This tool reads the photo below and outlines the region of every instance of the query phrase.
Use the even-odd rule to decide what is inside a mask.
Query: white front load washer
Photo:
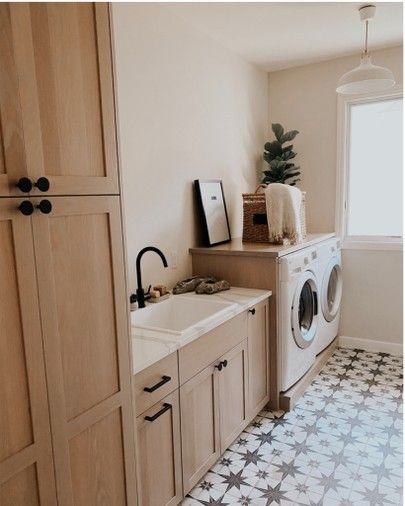
[[[317,249],[314,247],[301,250],[287,255],[279,259],[279,272],[278,339],[280,352],[279,357],[279,369],[280,391],[285,392],[301,378],[315,362],[316,350],[315,346],[319,316],[318,311],[319,289],[317,277],[318,266]]]
[[[318,277],[320,284],[320,310],[318,332],[317,339],[315,344],[316,354],[318,354],[326,348],[335,338],[338,334],[339,323],[340,319],[342,292],[343,284],[342,276],[341,243],[340,238],[335,237],[317,245],[318,255]]]

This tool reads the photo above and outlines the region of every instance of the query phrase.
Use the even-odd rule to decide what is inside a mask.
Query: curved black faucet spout
[[[145,307],[145,294],[142,286],[141,265],[141,261],[142,257],[145,253],[149,251],[154,252],[159,255],[165,268],[169,267],[168,266],[166,258],[162,251],[157,248],[152,246],[148,246],[139,251],[136,260],[137,289],[137,295],[138,307],[141,308]]]

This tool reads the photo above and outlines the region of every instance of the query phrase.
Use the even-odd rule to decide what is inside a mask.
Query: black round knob
[[[228,362],[229,361],[225,360],[222,362],[223,366],[223,367],[227,367],[228,363]]]
[[[48,191],[50,187],[50,183],[48,179],[45,177],[40,177],[35,184],[36,187],[42,192],[46,192]]]
[[[247,310],[249,311],[249,314],[250,312],[253,316],[254,315],[256,311],[255,308]]]
[[[34,211],[34,207],[30,200],[26,200],[24,201],[22,201],[18,208],[23,215],[27,216],[31,215]]]
[[[31,180],[27,177],[23,177],[21,178],[20,178],[17,184],[17,186],[21,192],[25,193],[29,193],[32,189],[33,186]]]
[[[48,200],[41,200],[37,207],[43,214],[49,214],[52,210],[52,205],[50,201]]]
[[[220,371],[221,371],[223,367],[223,363],[221,361],[219,364],[215,365],[215,369],[216,368]]]

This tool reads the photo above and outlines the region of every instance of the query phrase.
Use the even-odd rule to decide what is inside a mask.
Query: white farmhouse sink
[[[235,306],[234,302],[223,301],[209,298],[212,296],[200,296],[192,294],[193,295],[175,295],[164,301],[153,304],[149,304],[146,308],[139,309],[131,313],[131,320],[132,326],[136,329],[143,329],[156,331],[165,333],[166,332],[179,337],[189,331],[208,323],[212,319],[216,320]]]

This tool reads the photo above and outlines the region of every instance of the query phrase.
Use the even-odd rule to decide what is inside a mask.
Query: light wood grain
[[[275,259],[262,256],[259,257],[241,256],[234,255],[230,256],[218,255],[211,252],[204,252],[203,250],[192,254],[193,273],[200,275],[212,275],[221,279],[226,279],[234,286],[261,289],[267,289],[272,291],[272,295],[269,302],[269,324],[270,346],[270,407],[276,411],[279,407],[279,385],[277,364],[279,349],[277,339],[277,319],[278,287],[277,280],[278,264]]]
[[[12,125],[19,135],[15,137],[13,153],[26,160],[24,172],[35,181],[39,176],[47,176],[50,181],[49,195],[64,195],[118,193],[117,154],[112,73],[109,9],[106,3],[39,3],[10,3],[1,16],[4,24],[11,27],[3,37],[7,43],[1,57],[7,66],[7,83],[9,92],[5,98]],[[8,193],[15,187],[16,175],[11,173],[8,182]],[[17,91],[13,79],[13,69],[18,83]],[[35,187],[31,194],[41,194]]]
[[[183,499],[182,480],[179,394],[178,388],[137,418],[136,424],[137,430],[138,456],[138,463],[140,478],[140,484],[139,491],[141,506],[175,506]],[[154,416],[166,403],[170,404],[171,408],[158,418],[152,422],[145,419],[145,416]]]
[[[249,413],[251,419],[267,404],[270,398],[270,347],[269,324],[269,301],[266,300],[253,307],[254,313],[248,313],[248,354],[249,368],[248,385]]]
[[[181,424],[183,478],[184,496],[188,493],[218,458],[221,452],[220,443],[218,374],[214,365],[210,365],[199,373],[180,388]]]
[[[247,424],[248,406],[247,390],[248,370],[247,345],[247,339],[220,358],[219,361],[226,364],[218,374],[219,392],[220,432],[221,448],[221,453],[223,453],[239,435]]]
[[[38,506],[40,505],[38,481],[35,465],[31,465],[18,473],[6,482],[0,485],[0,504],[3,506]]]
[[[135,477],[134,436],[130,381],[128,321],[122,246],[122,234],[118,197],[56,197],[51,200],[53,207],[51,215],[33,214],[33,227],[47,376],[56,474],[60,505],[98,504],[97,487],[89,487],[89,496],[83,489],[78,477],[86,478],[86,466],[82,466],[80,455],[81,447],[83,461],[88,461],[91,455],[86,445],[71,446],[71,441],[76,440],[74,426],[88,434],[88,442],[99,441],[97,459],[109,459],[110,449],[107,442],[103,446],[100,434],[107,434],[101,420],[115,420],[108,423],[109,437],[115,442],[114,451],[120,450],[123,466],[118,465],[110,479],[107,472],[100,474],[99,488],[109,490],[113,497],[121,497],[117,483],[126,483],[126,502],[135,504]],[[88,466],[88,480],[95,480],[91,466]],[[74,446],[76,454],[73,461],[70,454]],[[119,412],[120,416],[110,417]],[[122,447],[117,443],[122,440]]]
[[[179,387],[178,362],[177,352],[175,352],[135,375],[132,382],[136,415],[139,415],[148,409],[161,399]],[[158,383],[162,380],[164,375],[172,379],[153,392],[148,392],[144,391],[144,387],[151,387]]]
[[[244,312],[237,316],[217,327],[179,350],[179,367],[180,383],[182,384],[199,372],[247,337],[247,314]]]
[[[21,194],[15,185],[19,178],[26,175],[27,171],[24,147],[23,129],[17,70],[14,57],[14,50],[12,24],[9,3],[3,2],[0,5],[0,127],[0,196],[9,196]]]
[[[39,308],[37,295],[33,243],[30,218],[22,215],[17,209],[21,201],[17,199],[0,199],[0,206],[0,298],[0,369],[1,373],[0,390],[0,483],[2,500],[7,504],[12,504],[9,494],[17,500],[23,500],[25,491],[31,487],[33,480],[26,478],[33,475],[27,468],[36,467],[35,482],[41,504],[48,505],[55,504],[56,497],[53,473],[52,451],[50,435],[48,405],[45,380]],[[21,483],[21,497],[16,491]]]

